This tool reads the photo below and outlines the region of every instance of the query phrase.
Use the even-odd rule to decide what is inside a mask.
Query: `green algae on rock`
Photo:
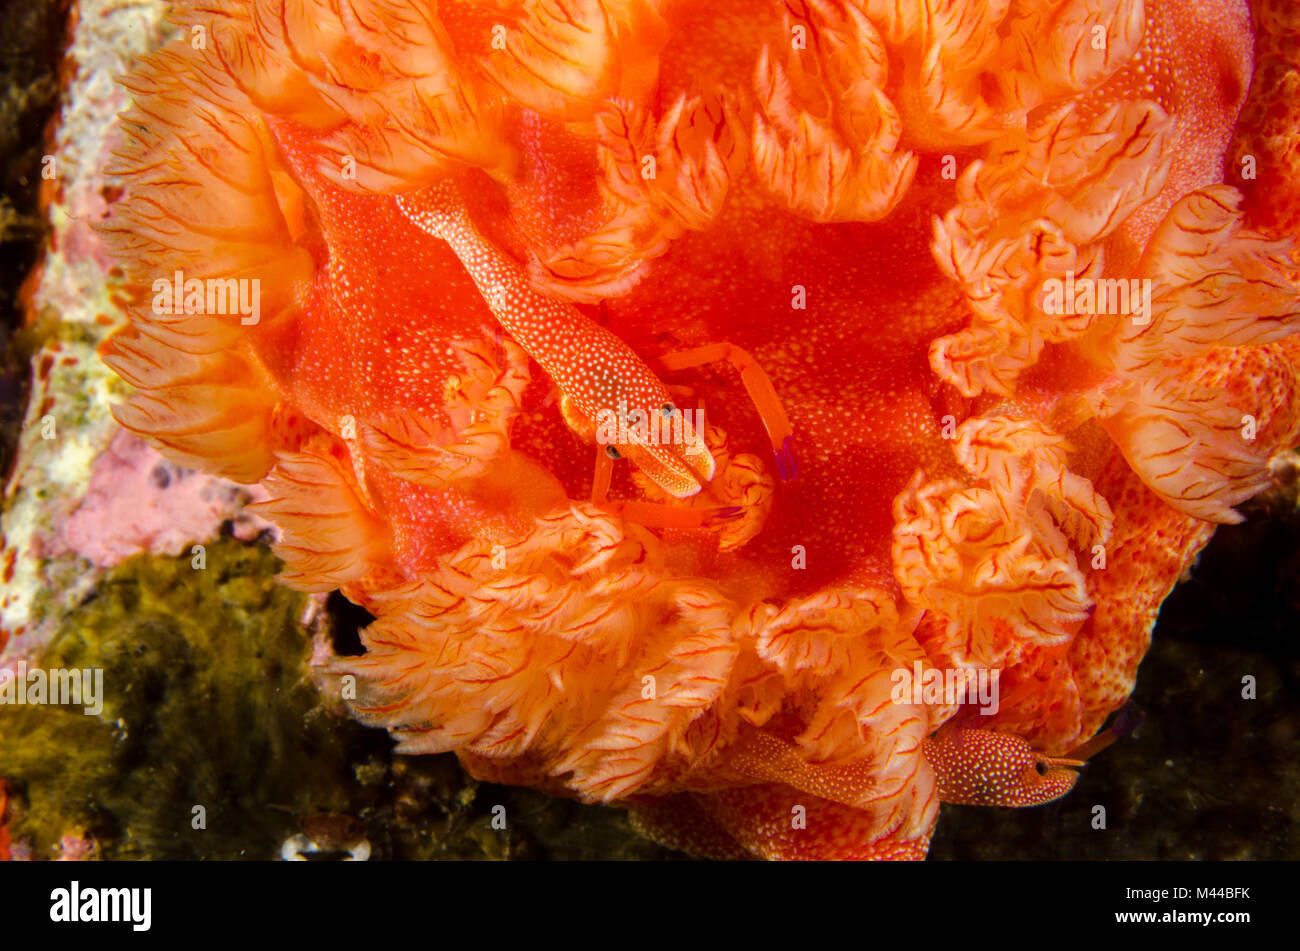
[[[296,813],[347,806],[341,789],[352,776],[336,740],[341,717],[324,710],[306,672],[308,642],[298,619],[305,601],[273,581],[274,558],[262,550],[221,541],[206,551],[207,568],[196,571],[190,558],[133,558],[101,582],[92,596],[71,612],[40,660],[44,668],[103,669],[105,695],[100,716],[86,716],[80,708],[31,706],[0,708],[0,768],[22,801],[13,830],[16,837],[31,836],[39,856],[71,828],[85,829],[101,844],[104,857],[184,858],[253,856],[270,857]],[[272,802],[286,808],[282,815],[265,808]]]
[[[349,816],[359,821],[376,858],[496,859],[661,856],[660,849],[631,835],[620,811],[556,801],[527,791],[480,785],[464,775],[453,757],[394,757],[387,734],[355,724],[339,704],[321,693],[311,671],[312,636],[301,622],[309,600],[274,581],[280,562],[265,549],[225,539],[208,546],[201,571],[190,557],[133,557],[109,574],[85,601],[69,613],[40,660],[44,669],[102,669],[103,710],[91,717],[79,707],[0,705],[0,768],[17,800],[10,832],[38,858],[56,856],[62,836],[88,834],[104,859],[266,859],[278,857],[288,838],[323,816]],[[492,823],[496,815],[507,816],[506,829]]]

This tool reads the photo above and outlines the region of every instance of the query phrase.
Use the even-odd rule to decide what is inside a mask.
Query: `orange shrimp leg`
[[[724,522],[738,518],[744,513],[741,506],[727,506],[711,508],[687,508],[659,503],[636,501],[610,501],[608,495],[615,457],[608,452],[611,447],[598,447],[593,475],[592,502],[615,513],[623,518],[651,528],[685,530],[712,529]]]
[[[1146,717],[1130,702],[1121,709],[1110,727],[1098,733],[1088,741],[1066,754],[1077,760],[1087,760],[1108,747],[1116,741],[1129,735],[1139,727]]]
[[[598,505],[603,505],[607,501],[613,470],[613,460],[605,447],[601,446],[596,450],[591,498],[592,502]]]
[[[756,409],[767,432],[775,458],[778,474],[784,481],[797,477],[798,465],[793,446],[793,429],[782,403],[770,378],[758,362],[744,350],[729,343],[718,343],[667,355],[655,361],[664,371],[680,370],[716,362],[727,361],[740,372],[742,382]]]

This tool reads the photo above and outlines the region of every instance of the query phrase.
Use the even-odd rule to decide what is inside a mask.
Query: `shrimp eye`
[[[615,446],[611,445],[606,445],[605,450],[606,454],[610,459],[617,460],[621,458],[621,454]]]
[[[676,411],[676,407],[671,404],[664,404],[660,410],[661,416],[666,419],[672,419]]]
[[[1042,761],[1038,761],[1035,766],[1038,774],[1043,776],[1047,775],[1049,768],[1047,763]]]

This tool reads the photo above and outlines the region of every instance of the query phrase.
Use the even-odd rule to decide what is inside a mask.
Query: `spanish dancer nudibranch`
[[[361,656],[336,661],[358,681],[355,715],[390,731],[402,753],[454,752],[474,777],[628,807],[646,835],[701,855],[782,858],[924,858],[943,802],[1031,806],[1069,792],[1093,736],[1130,695],[1160,604],[1215,529],[1270,482],[1270,461],[1300,437],[1295,151],[1296,117],[1279,84],[1253,81],[1255,48],[1297,69],[1295,6],[1237,0],[952,0],[918,5],[869,0],[198,0],[179,5],[177,38],[135,66],[116,169],[124,189],[101,229],[125,273],[129,322],[101,352],[135,391],[115,415],[176,462],[265,487],[289,585],[343,594],[372,613]],[[256,283],[257,315],[153,308],[153,287],[177,279]],[[997,687],[997,703],[981,708],[966,693],[897,691],[900,675],[976,674]],[[660,439],[600,436],[602,419],[635,425],[661,412]]]

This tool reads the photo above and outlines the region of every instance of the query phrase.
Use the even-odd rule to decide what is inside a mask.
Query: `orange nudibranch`
[[[757,3],[735,0],[431,3],[413,0],[194,0],[174,5],[183,30],[133,67],[113,172],[124,188],[98,227],[124,276],[129,320],[102,353],[134,391],[114,415],[179,463],[266,488],[288,581],[308,591],[338,590],[376,615],[345,671],[358,679],[357,717],[391,732],[403,753],[455,753],[478,779],[569,793],[590,802],[662,801],[653,825],[675,844],[778,858],[923,856],[940,802],[1029,806],[1062,796],[1112,731],[1078,745],[1131,690],[1160,605],[1211,534],[1270,481],[1270,458],[1300,442],[1300,315],[1291,226],[1300,211],[1288,149],[1300,120],[1289,106],[1295,0],[1221,0],[1075,0]],[[1005,676],[1001,719],[1025,737],[947,726],[928,740],[941,708],[891,702],[892,672],[917,662]],[[208,314],[160,314],[147,305],[153,279],[177,272],[261,280],[259,327]],[[1145,291],[1136,299],[1053,314],[1040,293],[1068,277]],[[678,420],[676,400],[709,410],[710,429],[645,443],[600,435],[601,416],[631,437],[644,417]],[[639,470],[609,498],[614,457]],[[591,491],[577,447],[597,455]],[[1104,50],[1077,43],[1080,31],[1106,34]],[[510,40],[490,49],[498,11]]]

